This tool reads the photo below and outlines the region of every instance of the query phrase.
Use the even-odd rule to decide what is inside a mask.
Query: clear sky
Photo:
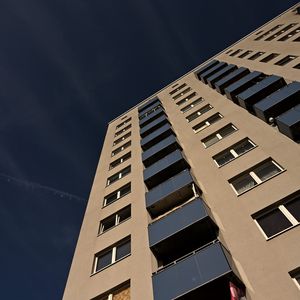
[[[254,0],[250,1],[236,0],[221,1],[182,0],[0,0],[0,216],[0,259],[1,273],[0,277],[1,299],[52,300],[61,299],[101,148],[108,121],[112,119],[275,16],[297,2],[288,0]]]

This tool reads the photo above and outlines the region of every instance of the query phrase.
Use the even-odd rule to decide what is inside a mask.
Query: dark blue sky
[[[1,299],[57,300],[61,299],[102,144],[108,121],[112,119],[224,48],[278,14],[293,5],[297,1],[255,0],[250,1],[148,0],[1,0],[0,5],[0,204],[0,233]]]

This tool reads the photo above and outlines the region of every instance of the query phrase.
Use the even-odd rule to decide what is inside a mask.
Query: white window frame
[[[132,126],[130,123],[129,125],[124,128],[123,129],[118,131],[115,133],[115,137],[119,136],[120,135],[130,129]]]
[[[205,120],[194,126],[193,125],[193,130],[195,134],[214,124],[218,121],[224,118],[224,116],[218,112],[214,114]],[[214,116],[219,116],[219,119],[216,121],[211,123],[210,120],[212,117],[216,117]],[[194,129],[194,127],[198,126],[200,124],[203,123],[203,124],[204,125],[197,129]]]
[[[213,106],[209,103],[205,105],[199,109],[195,112],[190,114],[190,115],[186,117],[187,122],[190,123],[197,119],[199,117],[206,113],[212,109],[213,109]],[[189,117],[194,116],[195,114],[195,118],[191,120],[189,120]],[[206,108],[209,108],[207,111]]]
[[[187,93],[193,89],[191,87],[187,87],[179,93],[173,96],[172,95],[173,100],[178,100],[179,98]]]
[[[125,140],[131,136],[131,132],[126,133],[124,136],[123,136],[119,138],[113,142],[113,146],[114,146],[120,143]]]
[[[122,127],[124,125],[131,121],[131,117],[129,118],[116,126],[116,129],[118,129]]]
[[[173,90],[169,92],[170,97],[171,96],[175,94],[182,89],[188,85],[185,83],[184,83],[182,84]],[[175,87],[174,85],[173,88]],[[178,83],[177,85],[179,85]]]
[[[107,185],[105,186],[109,186],[113,183],[117,181],[130,174],[131,172],[131,165],[129,165],[118,172],[110,176],[107,180]],[[111,181],[111,178],[117,176],[117,178],[115,180]],[[123,175],[124,171],[128,171],[126,170],[129,169],[129,172],[125,173],[125,175]]]
[[[190,110],[203,102],[205,100],[201,97],[195,100],[190,104],[186,106],[181,109],[181,112],[184,113],[188,112]]]
[[[125,154],[121,157],[118,159],[117,159],[109,164],[109,170],[111,170],[118,166],[124,162],[130,159],[131,157],[131,151],[129,151],[129,152]],[[118,162],[118,164],[114,166],[111,166],[111,164],[116,162],[117,160]],[[127,158],[128,153],[129,155]],[[124,158],[125,156],[125,160]]]
[[[300,281],[300,270],[298,273],[293,276],[292,277],[293,282],[295,283],[299,290],[300,290],[300,282],[298,282],[298,279]]]
[[[118,154],[123,151],[127,148],[131,146],[131,141],[126,142],[123,146],[121,146],[115,149],[111,152],[111,157],[112,157]],[[116,154],[115,151],[116,151],[118,150],[118,151]]]
[[[125,196],[131,192],[131,183],[127,184],[126,184],[118,189],[118,190],[111,193],[105,196],[104,197],[103,203],[103,207],[105,207],[113,203],[121,198]],[[125,187],[127,187],[127,185],[130,185],[130,192],[127,193],[123,195],[121,195],[121,190]],[[116,192],[116,199],[111,202],[107,204],[107,197],[113,194],[115,194]]]
[[[178,106],[179,106],[183,104],[196,96],[197,94],[198,93],[194,92],[190,94],[184,98],[180,100],[175,104]]]

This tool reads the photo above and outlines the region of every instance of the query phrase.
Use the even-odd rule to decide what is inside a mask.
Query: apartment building
[[[63,300],[107,300],[230,299],[265,300],[300,299],[300,93],[300,5],[296,5],[222,52],[137,105],[109,123],[106,136],[64,294]]]

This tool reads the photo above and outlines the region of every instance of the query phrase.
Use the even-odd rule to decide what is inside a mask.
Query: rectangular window
[[[214,156],[213,158],[217,165],[220,167],[239,157],[252,149],[256,147],[256,146],[251,140],[247,138],[237,143],[229,148]]]
[[[131,118],[129,118],[127,119],[121,123],[116,126],[116,129],[118,129],[122,127],[124,125],[131,121]]]
[[[285,41],[289,39],[300,32],[300,27],[297,28],[289,33],[278,40],[279,41]]]
[[[264,54],[266,53],[264,52],[258,52],[256,53],[247,59],[251,60],[254,60],[263,55]]]
[[[197,133],[203,130],[213,124],[222,119],[224,117],[219,113],[217,113],[215,114],[203,121],[192,127],[194,132]]]
[[[123,136],[119,138],[113,142],[113,146],[117,145],[118,144],[126,139],[131,136],[131,132],[128,133]]]
[[[300,63],[296,65],[292,68],[299,69],[300,69]]]
[[[231,185],[235,192],[239,195],[250,189],[255,186],[260,184],[274,176],[283,171],[283,168],[271,159],[267,160],[239,175],[234,178],[229,180],[230,185]]]
[[[130,300],[130,281],[128,281],[126,282],[121,284],[106,292],[101,294],[96,297],[91,299],[92,300]]]
[[[227,125],[216,132],[205,138],[201,140],[201,141],[205,147],[206,148],[207,148],[218,142],[222,139],[238,130],[237,129],[233,124],[229,124]]]
[[[300,289],[300,267],[298,268],[297,268],[294,270],[289,272],[289,274],[298,288]]]
[[[248,55],[254,52],[251,50],[249,50],[243,53],[239,56],[237,57],[242,58],[243,58]]]
[[[293,55],[289,55],[287,56],[275,63],[275,65],[279,65],[282,66],[287,64],[297,58],[298,57]]]
[[[139,120],[141,120],[155,112],[156,110],[162,107],[161,104],[158,104],[157,106],[150,110],[145,113],[139,117]]]
[[[115,263],[124,258],[130,255],[131,251],[130,236],[129,236],[115,244],[115,245],[111,246],[95,255],[93,273],[99,272],[100,271]]]
[[[192,88],[188,87],[182,91],[178,94],[172,97],[175,101],[176,100],[178,99],[185,94],[190,91],[192,90],[190,89]]]
[[[109,171],[110,170],[121,164],[131,158],[131,152],[129,152],[127,153],[121,157],[114,161],[110,163],[109,167]]]
[[[256,213],[253,217],[267,239],[272,237],[287,230],[288,229],[293,227],[299,225],[300,207],[300,195],[294,197],[290,200],[285,202],[281,201],[281,204],[276,206],[272,205],[272,207],[264,209],[263,212]]]
[[[181,112],[184,113],[188,111],[199,104],[203,102],[204,100],[203,98],[199,98],[195,100],[190,104],[186,106],[181,109]]]
[[[98,234],[101,234],[114,227],[125,221],[131,217],[131,206],[129,205],[124,208],[106,218],[100,221],[99,232]]]
[[[270,41],[274,39],[283,33],[287,31],[293,27],[297,25],[297,23],[292,23],[288,25],[277,32],[266,39],[264,40],[269,41]]]
[[[198,93],[194,92],[190,94],[185,98],[177,102],[176,105],[178,105],[178,106],[184,103],[197,95],[197,94]]]
[[[103,205],[104,207],[118,200],[131,192],[131,183],[128,183],[117,190],[111,193],[104,197]]]
[[[187,86],[186,83],[183,83],[183,84],[177,87],[177,88],[173,90],[168,94],[173,95],[174,94],[183,88]]]
[[[129,125],[124,128],[120,130],[115,133],[115,137],[116,137],[122,134],[126,131],[132,127],[131,123],[130,125]]]
[[[208,104],[206,105],[195,112],[186,117],[187,121],[190,122],[194,120],[200,116],[207,112],[213,108],[210,104]]]
[[[276,53],[271,53],[271,54],[260,60],[260,62],[264,62],[265,63],[270,61],[275,58],[280,54]]]
[[[108,186],[124,177],[127,175],[131,172],[131,166],[127,166],[127,167],[118,172],[111,176],[107,179],[107,186]]]
[[[131,146],[131,141],[130,141],[126,143],[112,151],[111,155],[112,157],[119,153],[123,151],[130,146]]]
[[[280,24],[276,25],[276,26],[272,28],[268,31],[254,39],[257,40],[255,41],[263,39],[264,37],[268,35],[272,32],[276,30],[282,26],[283,26],[283,24]]]
[[[230,54],[229,56],[232,56],[230,57],[234,56],[244,50],[240,49],[237,49],[237,50]]]

